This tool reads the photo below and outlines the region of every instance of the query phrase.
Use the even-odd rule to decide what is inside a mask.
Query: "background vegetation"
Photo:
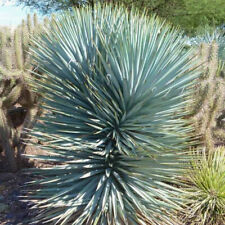
[[[201,31],[206,27],[212,27],[214,28],[223,24],[224,24],[225,12],[225,5],[223,0],[213,0],[215,1],[207,0],[137,0],[71,0],[54,0],[50,1],[46,0],[41,1],[37,0],[17,0],[17,3],[34,8],[44,14],[50,13],[74,7],[81,7],[87,4],[93,5],[98,2],[103,3],[121,4],[128,8],[134,7],[142,12],[145,8],[148,14],[155,14],[167,20],[167,22],[171,22],[173,25],[178,26],[185,30],[189,34],[193,34],[199,31]]]
[[[140,224],[171,224],[220,225],[224,223],[225,207],[225,77],[224,73],[225,45],[223,24],[224,14],[222,1],[215,1],[213,6],[210,1],[121,1],[126,9],[116,6],[114,1],[110,1],[113,5],[105,8],[99,5],[93,8],[93,1],[85,2],[91,6],[83,8],[83,3],[76,1],[52,1],[52,9],[47,2],[26,1],[18,0],[18,4],[23,4],[37,8],[44,14],[58,11],[75,6],[77,7],[66,14],[53,16],[51,20],[44,19],[43,24],[38,23],[37,15],[29,16],[16,29],[0,28],[0,151],[8,170],[12,172],[19,171],[21,167],[21,154],[26,152],[26,144],[31,144],[46,152],[41,155],[25,155],[42,163],[40,168],[33,168],[26,171],[29,177],[35,176],[35,180],[24,190],[27,194],[24,198],[35,203],[36,215],[24,224],[32,222],[48,222],[62,224]],[[158,18],[139,15],[130,10],[132,6],[141,11],[145,5],[148,14],[155,13],[168,20],[170,24],[165,24]],[[185,36],[181,31],[170,28],[171,23],[185,28]],[[161,79],[156,78],[160,73]],[[200,35],[193,36],[194,32]]]
[[[22,141],[27,136],[25,131],[33,126],[36,116],[40,114],[40,111],[38,107],[38,94],[32,93],[30,85],[31,73],[36,70],[36,66],[32,66],[32,61],[28,52],[30,45],[31,36],[36,36],[41,30],[41,26],[38,22],[36,13],[32,19],[30,15],[27,16],[27,21],[23,21],[21,25],[14,30],[8,27],[0,28],[0,96],[1,100],[0,115],[0,131],[1,135],[0,140],[1,146],[0,150],[4,152],[6,157],[6,161],[9,171],[17,171],[21,166],[21,161],[20,157],[24,150],[25,146]]]

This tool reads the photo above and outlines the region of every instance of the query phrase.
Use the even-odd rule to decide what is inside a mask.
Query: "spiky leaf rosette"
[[[185,212],[187,221],[194,225],[216,225],[225,224],[225,147],[219,147],[210,151],[208,156],[204,151],[199,161],[193,161],[193,169],[190,173],[188,177],[189,184],[187,189],[187,193],[186,197],[187,201],[187,210],[183,211]]]
[[[44,74],[35,84],[40,92],[44,92],[44,106],[46,113],[31,134],[43,143],[41,147],[49,152],[50,156],[43,156],[35,157],[48,162],[52,160],[60,164],[55,167],[44,169],[33,169],[31,173],[45,177],[34,183],[42,185],[32,198],[38,200],[36,206],[41,212],[36,218],[36,222],[43,222],[50,221],[55,224],[147,224],[174,224],[171,214],[167,213],[180,208],[179,192],[172,183],[177,183],[176,176],[180,175],[187,159],[184,153],[189,142],[189,134],[191,129],[182,118],[186,115],[185,106],[189,93],[192,89],[193,81],[198,72],[193,69],[193,62],[190,57],[192,53],[183,51],[185,44],[178,32],[160,21],[154,17],[150,19],[142,15],[138,15],[133,12],[129,12],[122,8],[113,8],[109,6],[103,8],[96,6],[93,12],[91,8],[76,9],[59,17],[51,27],[40,39],[34,40],[35,47],[33,50],[36,60]]]

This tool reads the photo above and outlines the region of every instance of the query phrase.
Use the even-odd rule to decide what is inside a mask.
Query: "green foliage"
[[[96,1],[94,0],[50,0],[52,1],[46,0],[41,0],[43,1],[35,0],[17,0],[17,3],[20,4],[30,7],[33,9],[34,9],[38,10],[44,14],[51,13],[61,10],[65,10],[74,6],[76,6],[78,7],[82,5],[87,2],[88,3]]]
[[[220,147],[215,149],[211,149],[208,156],[204,151],[204,154],[199,157],[199,161],[193,161],[193,169],[188,175],[188,185],[186,199],[187,197],[187,208],[185,212],[186,216],[186,222],[191,225],[218,225],[225,224],[225,160],[225,147]]]
[[[175,25],[177,25],[183,29],[189,34],[192,35],[196,33],[200,29],[207,26],[216,28],[214,27],[220,26],[224,23],[225,13],[225,5],[223,0],[217,0],[213,1],[209,0],[170,0],[165,2],[165,7],[158,10],[162,10],[158,14]]]
[[[55,224],[118,224],[174,224],[174,212],[181,208],[180,191],[175,187],[178,181],[177,176],[181,175],[188,159],[185,153],[190,143],[190,134],[192,129],[183,118],[188,113],[185,109],[195,78],[198,74],[191,59],[192,51],[184,52],[185,43],[181,34],[154,17],[149,20],[145,15],[139,15],[122,8],[103,7],[97,6],[94,10],[88,7],[81,9],[76,9],[55,18],[55,23],[38,39],[34,41],[33,53],[40,70],[45,73],[40,80],[36,80],[34,85],[41,93],[45,93],[43,108],[47,110],[48,114],[42,116],[32,132],[32,136],[43,142],[40,148],[48,151],[48,156],[29,156],[48,162],[54,161],[57,166],[41,169],[35,168],[27,171],[35,175],[39,175],[43,178],[32,183],[41,186],[33,195],[24,196],[29,200],[38,200],[34,207],[40,210],[33,222],[43,223],[48,222]]]
[[[183,2],[184,6],[182,10],[179,10],[179,11],[176,16],[175,20],[180,21],[179,25],[181,25],[181,27],[185,27],[188,30],[193,30],[193,28],[197,28],[202,27],[206,25],[210,25],[215,27],[218,26],[222,25],[224,23],[225,13],[225,5],[223,0],[213,0],[215,1],[207,0],[184,0]]]
[[[142,12],[144,8],[150,14],[156,13],[156,15],[166,19],[172,23],[176,26],[179,26],[183,29],[189,34],[194,34],[198,30],[205,26],[214,27],[220,26],[224,23],[225,13],[225,7],[224,0],[213,0],[215,1],[207,0],[137,0],[84,0],[86,1],[80,0],[54,0],[50,1],[46,0],[38,1],[40,0],[17,0],[17,4],[22,4],[36,9],[45,14],[54,12],[60,10],[64,10],[73,7],[80,7],[83,5],[89,4],[93,5],[98,2],[104,3],[121,4],[128,8],[134,7]]]

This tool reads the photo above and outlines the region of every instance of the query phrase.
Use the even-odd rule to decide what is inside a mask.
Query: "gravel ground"
[[[24,176],[20,173],[7,173],[1,172],[0,175],[0,224],[3,225],[29,225],[26,223],[24,223],[25,219],[31,216],[29,209],[28,211],[29,204],[22,202],[18,199],[21,194],[21,190],[23,186],[26,181],[29,181],[29,177]]]

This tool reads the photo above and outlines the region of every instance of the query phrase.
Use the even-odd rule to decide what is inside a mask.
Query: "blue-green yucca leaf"
[[[181,207],[177,195],[178,190],[174,187],[163,182],[173,182],[174,177],[170,175],[172,170],[175,176],[174,170],[181,167],[180,158],[176,153],[166,153],[157,159],[130,157],[122,155],[109,144],[105,150],[93,149],[74,150],[70,148],[62,150],[57,153],[54,148],[55,154],[51,156],[36,156],[34,158],[62,163],[64,164],[53,168],[31,169],[32,175],[40,175],[46,177],[32,183],[41,185],[41,189],[37,191],[33,197],[29,196],[30,200],[39,200],[35,206],[41,210],[39,214],[35,219],[35,222],[52,221],[56,223],[63,224],[64,219],[69,224],[94,224],[99,217],[99,224],[139,224],[141,220],[138,216],[146,217],[154,224],[165,219],[160,215],[161,209],[168,210]],[[107,149],[112,154],[106,154]],[[177,175],[182,171],[179,169]],[[166,224],[171,220],[168,218]],[[104,221],[109,221],[108,223],[104,223]],[[53,213],[57,210],[57,214]]]
[[[174,224],[173,217],[169,212],[173,212],[181,207],[179,197],[180,191],[176,188],[177,178],[182,172],[189,158],[184,153],[190,141],[189,136],[191,129],[183,118],[187,114],[185,107],[195,78],[198,74],[191,58],[191,52],[183,53],[185,43],[178,31],[174,30],[154,17],[150,19],[142,15],[138,15],[121,8],[114,9],[110,6],[102,8],[96,6],[93,12],[91,8],[76,9],[59,17],[53,25],[38,39],[34,40],[33,52],[40,69],[44,74],[36,82],[37,90],[44,93],[43,106],[46,112],[32,132],[32,136],[37,138],[44,144],[40,147],[47,151],[51,155],[35,157],[41,160],[58,162],[58,166],[46,169],[33,169],[31,173],[45,177],[32,184],[41,184],[41,189],[32,197],[39,200],[35,206],[41,210],[35,221],[43,222],[50,221],[56,224],[145,224]]]

